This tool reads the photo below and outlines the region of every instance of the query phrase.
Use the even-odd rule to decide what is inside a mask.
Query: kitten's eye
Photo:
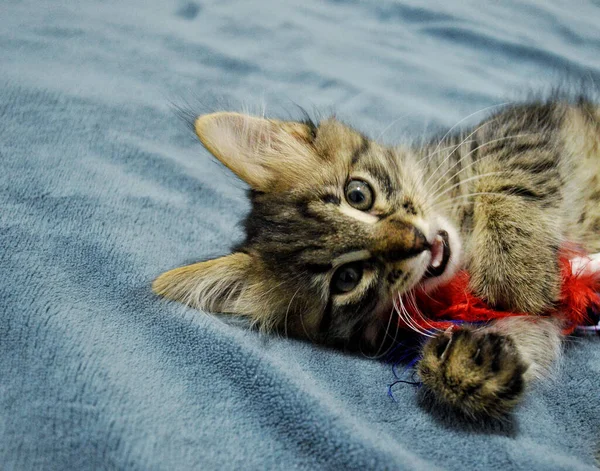
[[[352,291],[359,283],[363,274],[363,268],[361,262],[358,262],[345,264],[337,270],[333,276],[332,285],[334,292],[339,293],[346,293]]]
[[[364,211],[369,210],[373,204],[373,192],[369,184],[361,180],[352,180],[347,184],[345,193],[348,203],[355,208]]]

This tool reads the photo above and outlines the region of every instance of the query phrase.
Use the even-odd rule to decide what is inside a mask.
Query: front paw
[[[437,400],[472,417],[486,416],[502,417],[517,404],[524,390],[525,385],[523,375],[527,369],[510,337],[495,333],[488,333],[462,328],[450,333],[442,333],[427,342],[423,350],[423,356],[418,365],[418,373],[423,383],[434,395]]]

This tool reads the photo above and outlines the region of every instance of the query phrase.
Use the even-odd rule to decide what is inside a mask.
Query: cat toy
[[[404,311],[399,320],[400,327],[429,335],[439,331],[450,330],[464,323],[480,325],[495,320],[512,316],[525,316],[530,314],[496,309],[487,304],[484,300],[474,295],[469,288],[469,273],[465,270],[460,270],[449,282],[430,293],[416,292],[414,298],[400,299]],[[558,303],[544,315],[558,318],[563,321],[563,330],[564,334],[581,333],[600,334],[600,253],[586,256],[573,251],[564,250],[559,259],[562,281]],[[408,361],[403,373],[409,372],[419,359],[416,348],[401,343],[387,355],[387,360],[393,364],[392,371],[396,380],[388,386],[388,395],[395,400],[391,389],[398,383],[405,383],[421,387],[421,382],[414,378],[414,370],[412,380],[401,379],[396,370],[397,366]]]
[[[406,299],[402,301],[406,315],[400,316],[400,326],[427,333],[452,328],[463,323],[480,324],[511,316],[525,316],[529,313],[508,311],[493,308],[482,299],[474,295],[469,289],[469,274],[465,269],[457,273],[447,284],[430,293],[416,292],[414,299]],[[562,319],[564,334],[571,334],[576,331],[600,333],[600,253],[588,256],[579,254],[572,250],[564,250],[559,258],[562,281],[560,294],[557,304],[544,315]]]

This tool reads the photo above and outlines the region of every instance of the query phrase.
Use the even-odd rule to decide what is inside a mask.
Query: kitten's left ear
[[[273,324],[274,320],[272,314],[282,301],[277,298],[277,294],[268,283],[269,278],[256,257],[245,253],[238,252],[230,255],[174,269],[160,275],[152,284],[153,291],[160,296],[211,312],[230,313],[247,316],[263,325]]]
[[[272,120],[235,113],[219,112],[198,117],[195,122],[196,133],[206,148],[226,166],[255,190],[266,192],[282,190],[295,184],[318,164],[318,157],[312,146],[314,137],[312,128],[304,123]]]

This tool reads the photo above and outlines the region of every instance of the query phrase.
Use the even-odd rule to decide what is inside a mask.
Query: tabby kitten
[[[252,209],[245,222],[246,239],[231,255],[171,270],[157,278],[152,287],[157,294],[213,312],[227,312],[247,316],[264,329],[273,329],[329,345],[378,349],[390,335],[388,328],[398,322],[396,298],[417,289],[427,290],[434,297],[436,287],[450,279],[460,266],[469,269],[473,291],[498,307],[531,313],[530,318],[507,318],[479,328],[465,326],[449,332],[436,332],[425,342],[417,369],[422,382],[441,402],[472,416],[502,416],[516,404],[530,381],[546,376],[560,353],[561,323],[539,316],[557,300],[559,288],[558,250],[565,241],[578,243],[588,252],[600,252],[600,109],[584,98],[574,103],[559,100],[507,106],[471,130],[448,134],[426,145],[412,148],[390,148],[380,144],[333,118],[318,123],[280,121],[224,112],[200,116],[195,121],[195,131],[206,148],[251,187]]]

